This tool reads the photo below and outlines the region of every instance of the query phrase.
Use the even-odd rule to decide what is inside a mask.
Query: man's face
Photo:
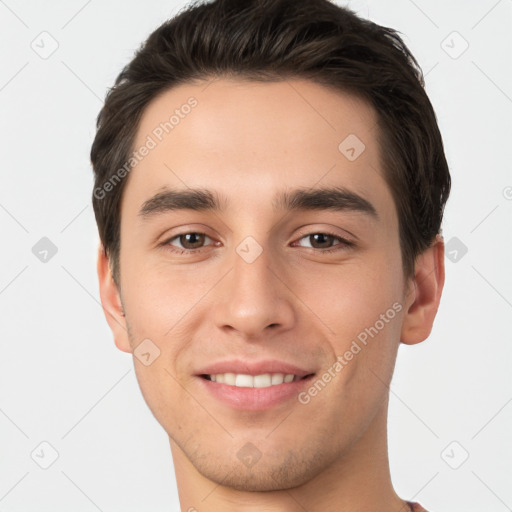
[[[188,459],[199,473],[216,482],[244,490],[266,490],[289,487],[306,482],[350,454],[357,441],[381,431],[386,418],[388,388],[399,343],[403,316],[409,304],[402,268],[397,213],[381,167],[375,112],[363,101],[304,80],[270,83],[219,80],[209,83],[181,85],[160,95],[147,107],[139,126],[133,149],[155,145],[130,173],[121,204],[120,288],[128,334],[115,339],[118,347],[131,352],[145,339],[145,356],[133,359],[138,380],[149,407],[172,440],[174,458]],[[197,198],[191,204],[167,200],[149,201],[167,190],[191,193],[197,189],[210,192],[220,205],[213,210]],[[160,125],[179,109],[178,120],[166,134]],[[271,375],[253,378],[224,375],[213,381],[203,377],[207,374]],[[346,197],[313,195],[324,189],[335,189]],[[297,375],[292,382],[280,383],[279,373]],[[192,95],[198,103],[191,108],[181,108]],[[232,386],[233,380],[241,386],[255,382],[264,388]],[[304,193],[287,202],[297,191]]]

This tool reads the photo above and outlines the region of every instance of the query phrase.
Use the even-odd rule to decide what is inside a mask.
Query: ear
[[[124,313],[120,295],[118,288],[113,279],[108,258],[102,244],[100,243],[98,251],[97,269],[101,302],[106,319],[113,333],[115,344],[119,350],[130,353],[132,352],[129,339],[126,320]]]
[[[407,308],[402,326],[401,337],[401,342],[410,345],[419,343],[427,338],[431,332],[433,324],[439,305],[445,278],[444,255],[444,242],[441,235],[437,235],[435,240],[431,246],[417,257],[415,264],[415,274],[411,281],[408,294],[405,301]]]

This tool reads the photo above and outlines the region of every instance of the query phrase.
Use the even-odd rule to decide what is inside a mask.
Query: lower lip
[[[221,383],[214,382],[198,376],[198,378],[212,395],[229,406],[236,409],[248,411],[262,411],[276,406],[293,398],[297,398],[298,394],[309,384],[314,375],[312,375],[297,381],[275,385],[263,388],[243,387],[239,387]]]

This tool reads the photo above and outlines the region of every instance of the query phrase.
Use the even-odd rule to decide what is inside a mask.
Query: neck
[[[370,510],[378,510],[382,512],[409,512],[409,506],[396,495],[391,482],[387,449],[387,401],[379,410],[369,426],[355,443],[332,464],[315,477],[303,484],[292,488],[274,491],[258,492],[248,492],[233,489],[211,481],[198,472],[175,442],[170,438],[170,442],[182,512],[249,512],[264,510],[270,512],[318,512],[328,510],[334,510],[346,512],[360,512]]]

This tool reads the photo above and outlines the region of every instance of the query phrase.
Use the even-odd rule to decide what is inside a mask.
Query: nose
[[[272,261],[268,250],[263,250],[261,254],[252,262],[236,253],[233,258],[233,264],[231,272],[221,281],[221,285],[217,291],[219,298],[215,312],[215,322],[217,327],[224,331],[234,331],[247,340],[268,339],[269,336],[292,328],[296,319],[296,315],[293,305],[293,295],[286,284],[287,279],[277,261]]]

